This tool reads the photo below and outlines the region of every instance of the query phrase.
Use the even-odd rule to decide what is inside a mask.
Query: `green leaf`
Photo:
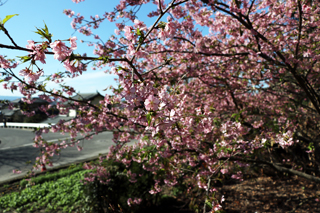
[[[117,66],[117,69],[115,70],[119,71],[124,70],[121,66]]]
[[[238,122],[240,117],[240,114],[238,113],[234,113],[234,115],[233,113],[231,117],[234,118],[236,122]]]
[[[49,34],[49,31],[47,26],[44,21],[45,28],[43,29],[46,34]]]
[[[164,29],[166,25],[166,23],[162,21],[160,21],[158,25],[158,28]]]
[[[212,207],[212,203],[210,203],[206,198],[205,204],[206,202],[206,206],[207,204],[211,209]]]
[[[137,30],[137,35],[140,36],[141,36],[141,32],[142,33],[138,27],[137,29],[136,32]]]
[[[148,120],[148,125],[150,125],[152,118],[152,114],[150,111],[146,116],[147,122]]]
[[[103,62],[103,64],[105,64],[109,62],[109,57],[107,56],[100,56],[98,59],[98,60],[102,60]]]
[[[143,141],[147,141],[149,139],[149,135],[148,137],[147,135],[142,138]]]
[[[31,57],[27,56],[18,56],[17,55],[18,59],[19,57],[23,64],[24,63],[28,61],[31,60]]]
[[[315,148],[313,143],[311,143],[313,142],[309,143],[308,148],[310,151],[313,151]]]
[[[42,36],[41,37],[41,38],[46,39],[51,43],[53,41],[51,40],[52,34],[50,34],[48,28],[46,24],[44,22],[45,27],[41,29],[37,28],[36,27],[37,31],[34,32]]]
[[[138,27],[137,30],[136,29],[137,33],[137,34],[139,37],[139,43],[142,43],[144,39],[144,35],[143,31],[141,31]]]
[[[14,14],[12,15],[8,15],[3,19],[2,24],[3,25],[10,19],[15,16],[18,16],[20,14]]]

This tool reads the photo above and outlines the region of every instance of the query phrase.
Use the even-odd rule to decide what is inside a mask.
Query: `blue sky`
[[[72,36],[78,36],[78,49],[74,52],[82,54],[86,52],[88,56],[93,56],[93,47],[89,47],[84,43],[80,43],[79,40],[95,40],[91,37],[87,37],[73,30],[70,24],[72,19],[63,14],[63,9],[71,9],[76,13],[80,13],[87,19],[91,16],[98,15],[101,17],[106,11],[109,12],[120,2],[117,0],[87,0],[78,4],[74,3],[70,0],[8,0],[7,3],[0,7],[0,18],[3,19],[6,15],[19,14],[6,22],[5,26],[8,31],[17,44],[24,47],[27,45],[27,40],[41,41],[40,36],[34,33],[36,27],[40,28],[44,26],[44,20],[53,36],[53,40],[59,39],[61,40],[70,38]],[[101,71],[94,71],[90,68],[82,76],[72,79],[66,81],[66,83],[74,87],[77,92],[94,92],[98,91],[102,94],[111,94],[111,91],[101,91],[111,85],[117,85],[114,79],[116,76],[105,74]],[[52,56],[48,55],[45,65],[38,63],[38,65],[44,69],[45,75],[49,75],[59,71],[64,71],[63,67],[59,61],[54,60]],[[99,35],[105,41],[114,33],[115,25],[106,21],[102,23],[99,29],[92,32]],[[15,50],[0,49],[0,55],[6,55],[10,58],[14,58],[28,54],[25,52]],[[13,92],[3,89],[2,85],[0,85],[0,96],[20,96],[19,92]],[[5,44],[12,44],[1,30],[0,35],[0,43]],[[27,63],[18,66],[16,72],[30,65]],[[147,26],[151,25],[155,19],[145,19]],[[150,6],[155,8],[155,5]]]

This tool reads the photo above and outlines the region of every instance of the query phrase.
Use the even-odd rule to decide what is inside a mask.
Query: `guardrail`
[[[49,127],[50,125],[46,123],[18,123],[10,122],[6,122],[6,126],[4,123],[0,123],[0,128],[30,128],[28,129],[38,128]]]

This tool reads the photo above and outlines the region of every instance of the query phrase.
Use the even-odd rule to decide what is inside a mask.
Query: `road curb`
[[[36,171],[35,170],[35,175],[34,177],[44,174],[47,172],[53,172],[57,171],[61,169],[65,169],[72,165],[77,164],[84,163],[99,159],[99,156],[94,156],[85,159],[79,160],[77,160],[71,163],[68,163],[50,168],[51,167],[47,168],[46,172]],[[22,174],[16,175],[16,176],[3,181],[0,181],[0,187],[1,187],[6,184],[11,184],[16,182],[20,182],[21,180],[25,179],[27,174],[25,173],[26,174]],[[108,154],[108,152],[106,153],[102,153],[98,155],[104,155]]]

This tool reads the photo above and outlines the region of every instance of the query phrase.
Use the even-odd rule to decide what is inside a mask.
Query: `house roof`
[[[20,103],[21,102],[21,98],[17,98],[19,99],[16,99],[12,101],[10,102],[14,104],[16,103]]]
[[[104,97],[98,92],[94,93],[80,93],[72,97],[72,99],[78,100],[82,100],[87,101],[94,99],[96,97],[100,97],[98,96]]]
[[[15,112],[19,110],[20,109],[13,109],[15,110],[7,109],[3,109],[1,110],[0,110],[3,115],[6,116],[12,116]]]
[[[72,97],[71,98],[75,100],[84,101],[90,101],[97,97],[105,98],[103,97],[105,96],[103,96],[98,92],[94,93],[79,93],[76,95]],[[70,105],[74,102],[70,100],[67,101],[62,104],[65,106]]]
[[[33,98],[32,101],[33,99],[33,103],[50,103],[47,101],[42,99],[37,97],[38,98]]]

